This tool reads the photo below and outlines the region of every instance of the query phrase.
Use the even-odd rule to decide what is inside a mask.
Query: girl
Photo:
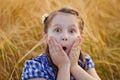
[[[24,66],[22,76],[22,80],[100,80],[99,76],[98,76],[94,67],[94,64],[92,60],[89,55],[84,53],[84,54],[80,51],[79,46],[81,43],[83,39],[83,33],[84,23],[78,12],[72,9],[66,8],[62,8],[62,9],[52,12],[50,15],[45,18],[44,23],[44,41],[46,42],[47,46],[46,51],[42,53],[38,56],[29,60],[26,61]]]

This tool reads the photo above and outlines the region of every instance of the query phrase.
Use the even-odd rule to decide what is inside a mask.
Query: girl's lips
[[[62,47],[64,51],[67,50],[67,47],[63,47],[65,46]]]
[[[68,53],[67,47],[63,46],[62,45],[63,50],[67,53]]]

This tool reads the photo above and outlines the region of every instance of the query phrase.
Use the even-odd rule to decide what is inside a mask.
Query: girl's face
[[[52,22],[51,20],[49,27],[48,25],[48,33],[45,35],[47,35],[46,39],[49,40],[50,37],[52,37],[63,47],[64,51],[68,54],[69,53],[74,42],[77,37],[80,36],[80,32],[79,28],[78,19],[73,15],[65,13],[59,13],[61,14],[57,14],[54,18],[53,16]]]

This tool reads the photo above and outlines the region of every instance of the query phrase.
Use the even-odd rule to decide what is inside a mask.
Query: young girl
[[[94,67],[94,64],[92,60],[88,54],[84,53],[82,53],[79,47],[83,39],[83,33],[84,23],[81,17],[78,13],[78,12],[72,9],[67,8],[63,8],[61,9],[50,13],[50,15],[45,18],[44,23],[44,41],[46,42],[47,46],[46,51],[40,54],[40,55],[25,62],[22,74],[22,80],[100,80],[99,76],[98,76]]]

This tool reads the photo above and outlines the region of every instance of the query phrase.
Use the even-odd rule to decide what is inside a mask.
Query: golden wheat
[[[45,49],[45,45],[43,43],[42,45],[42,40],[43,26],[41,22],[41,16],[45,13],[49,13],[54,10],[63,7],[71,7],[79,11],[85,23],[85,36],[83,44],[81,45],[82,51],[89,53],[93,59],[95,63],[95,67],[98,73],[102,80],[120,80],[120,50],[120,14],[119,16],[120,10],[120,0],[68,0],[18,0],[0,0],[1,5],[0,6],[0,80],[20,80],[21,78],[21,74],[23,66],[24,61],[32,57],[39,55]]]

